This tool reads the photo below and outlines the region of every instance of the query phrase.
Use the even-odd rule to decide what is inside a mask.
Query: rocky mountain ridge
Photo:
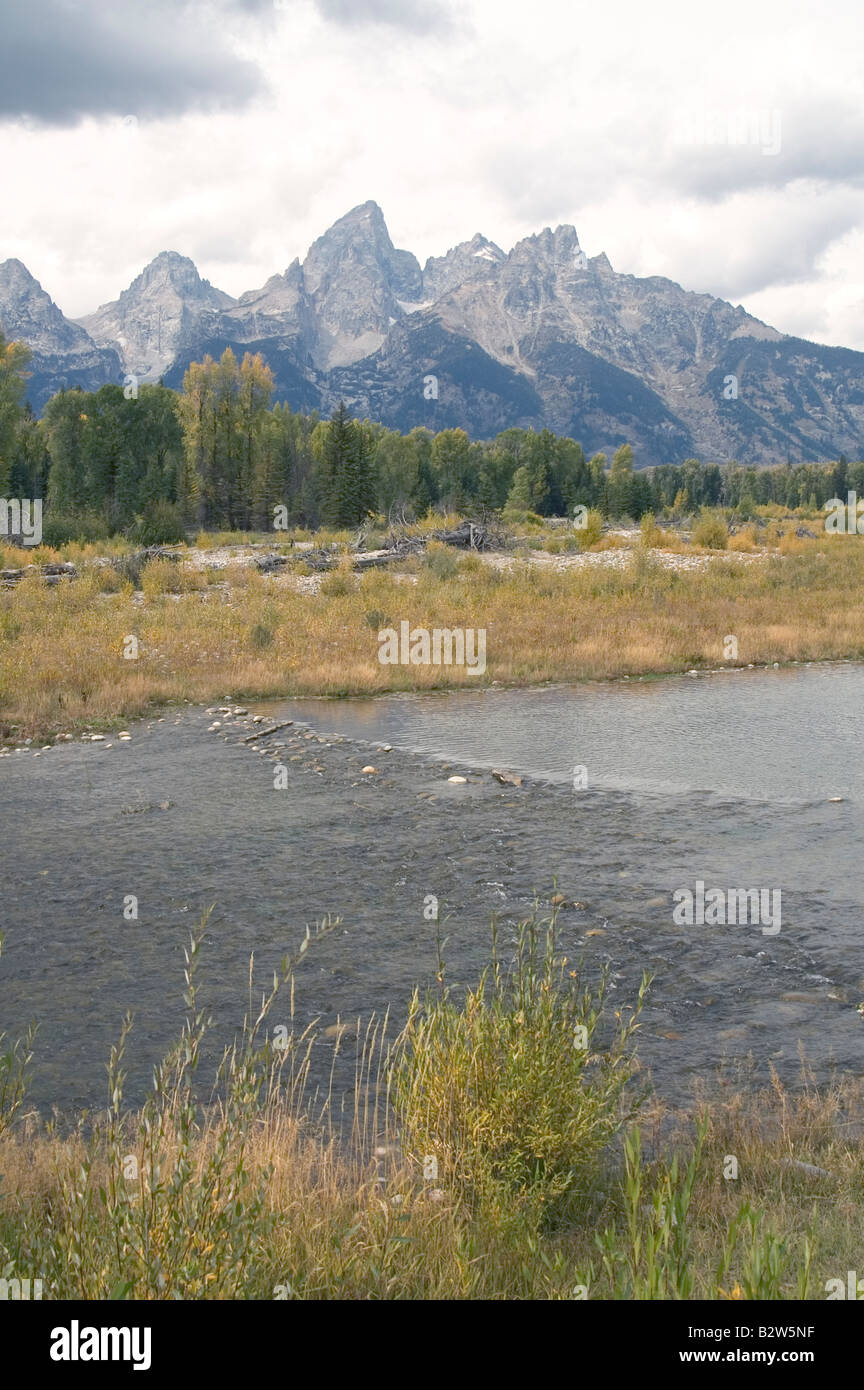
[[[235,300],[201,279],[192,261],[176,252],[161,252],[116,301],[71,324],[17,261],[0,265],[0,328],[30,343],[39,359],[35,409],[54,378],[74,385],[76,351],[88,386],[131,374],[180,388],[187,363],[225,350],[262,352],[275,374],[275,396],[298,408],[329,412],[342,398],[353,412],[401,429],[463,427],[476,439],[513,425],[552,429],[579,438],[588,452],[632,442],[640,466],[688,458],[761,464],[863,455],[864,449],[864,354],[790,338],[722,299],[686,291],[670,279],[617,274],[604,254],[588,258],[572,225],[549,228],[519,241],[508,254],[480,233],[421,266],[411,252],[394,247],[378,204],[369,201],[350,211],[312,244],[306,257]]]
[[[200,277],[192,260],[175,252],[161,252],[115,301],[100,307],[96,312],[77,321],[98,345],[116,350],[127,372],[144,381],[158,380],[187,348],[193,348],[207,318],[229,308],[235,301]]]
[[[9,340],[24,340],[31,349],[32,359],[29,369],[28,398],[37,414],[57,390],[77,385],[86,390],[94,390],[109,381],[123,380],[123,370],[119,354],[112,348],[98,346],[84,328],[66,318],[19,259],[10,259],[0,263],[0,328]]]

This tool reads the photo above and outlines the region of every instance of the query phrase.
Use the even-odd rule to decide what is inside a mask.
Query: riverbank
[[[324,577],[303,574],[302,555],[283,572],[264,575],[246,560],[207,569],[196,563],[151,562],[132,583],[107,566],[85,565],[77,579],[46,587],[36,575],[0,593],[0,741],[11,745],[29,739],[44,744],[63,734],[107,729],[171,703],[205,703],[321,694],[344,695],[610,679],[714,668],[860,659],[864,656],[864,611],[856,598],[864,579],[864,553],[857,537],[824,537],[780,542],[759,552],[710,551],[689,554],[632,544],[571,556],[529,551],[499,556],[460,555],[439,547],[390,569],[352,574],[350,557]],[[486,631],[486,659],[482,673],[463,666],[380,664],[378,632],[404,623],[429,630],[460,628]]]
[[[358,1055],[347,1146],[328,1135],[333,1115],[306,1102],[304,1038],[290,1032],[276,1047],[266,1039],[280,982],[255,1007],[220,1072],[219,1105],[203,1109],[194,1099],[205,1016],[197,1011],[201,929],[191,932],[189,1017],[157,1073],[151,1100],[139,1111],[124,1105],[122,1076],[129,1037],[112,1052],[107,1079],[113,1102],[95,1123],[85,1115],[71,1134],[48,1129],[22,1111],[25,1098],[13,1056],[0,1109],[0,1160],[4,1176],[0,1252],[5,1280],[38,1281],[42,1299],[481,1300],[833,1300],[859,1297],[856,1271],[864,1226],[860,1193],[864,1172],[864,1085],[850,1080],[788,1093],[779,1082],[753,1094],[706,1084],[694,1114],[639,1100],[632,1087],[633,1005],[618,999],[610,1030],[601,994],[585,993],[540,920],[535,941],[521,935],[514,975],[487,978],[486,992],[426,996],[394,1051],[384,1051],[378,1030],[345,1030]],[[296,951],[280,975],[290,984],[303,953]],[[585,1041],[573,1049],[573,1023],[581,1018]],[[307,966],[319,944],[313,932]]]

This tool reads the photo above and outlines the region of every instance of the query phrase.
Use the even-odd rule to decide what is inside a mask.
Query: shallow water
[[[864,806],[864,769],[852,746],[864,694],[864,668],[842,665],[655,681],[255,706],[311,725],[325,741],[297,737],[282,753],[290,773],[288,791],[273,790],[273,762],[239,741],[247,730],[207,733],[210,716],[198,709],[131,726],[131,743],[61,746],[37,759],[27,753],[0,760],[3,836],[0,927],[7,935],[0,971],[0,1028],[15,1036],[31,1017],[39,1020],[33,1101],[66,1109],[103,1103],[107,1054],[127,1007],[138,1017],[128,1064],[130,1099],[141,1099],[154,1061],[181,1021],[182,942],[201,908],[216,903],[203,964],[205,998],[217,1020],[213,1043],[227,1042],[247,1007],[248,961],[255,954],[256,1000],[281,955],[328,911],[345,918],[337,933],[311,950],[297,983],[297,1019],[328,1025],[390,1007],[398,1019],[415,984],[430,984],[434,974],[434,930],[421,911],[427,893],[440,898],[451,983],[471,980],[485,959],[490,914],[512,923],[556,887],[576,906],[560,913],[563,945],[591,969],[610,966],[617,1001],[632,1000],[643,968],[656,975],[639,1047],[659,1089],[681,1100],[694,1077],[711,1076],[722,1059],[750,1056],[762,1077],[771,1063],[793,1080],[801,1045],[818,1076],[861,1066],[864,1025],[854,1008],[864,996],[864,936],[856,872]],[[679,926],[672,921],[672,892],[700,880],[710,886],[781,889],[782,928],[772,936],[753,926]],[[500,787],[487,770],[501,766],[527,774],[523,788]],[[323,1039],[315,1053],[315,1080],[326,1084],[333,1039]],[[351,1045],[337,1066],[337,1084],[350,1084]],[[585,766],[589,789],[573,790],[573,766]],[[138,897],[138,920],[123,920],[123,901]],[[364,778],[359,769],[371,759],[382,775]],[[447,783],[457,769],[472,778],[465,786]],[[387,742],[391,754],[364,746]]]
[[[864,764],[850,744],[864,698],[864,667],[837,664],[777,670],[732,670],[707,676],[606,682],[528,690],[485,690],[427,695],[402,695],[350,701],[312,700],[291,702],[291,711],[345,737],[383,741],[484,767],[506,766],[546,779],[570,783],[574,765],[587,765],[590,786],[671,796],[703,791],[749,800],[800,803],[838,795],[864,801]]]

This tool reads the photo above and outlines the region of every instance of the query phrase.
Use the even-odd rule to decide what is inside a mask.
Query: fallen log
[[[33,564],[17,569],[9,569],[0,571],[0,581],[3,587],[13,587],[26,576],[38,573],[48,584],[56,585],[64,578],[77,578],[78,571],[70,561],[62,563],[46,563],[39,566]]]
[[[284,729],[293,725],[294,720],[288,720],[283,722],[265,730],[258,730],[243,739],[242,743],[250,743],[269,736]]]

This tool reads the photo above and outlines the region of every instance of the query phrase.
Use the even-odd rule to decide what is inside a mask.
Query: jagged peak
[[[190,265],[194,267],[194,263],[191,258],[174,250],[163,250],[156,255],[148,264],[147,268],[159,265]]]
[[[427,268],[437,263],[451,261],[461,255],[474,255],[491,261],[502,262],[506,259],[506,253],[495,243],[480,232],[476,232],[470,240],[464,241],[450,248],[442,257],[428,257],[426,264]]]
[[[114,303],[127,307],[143,296],[158,295],[166,290],[172,291],[181,298],[194,299],[216,298],[221,304],[227,305],[234,302],[232,297],[213,287],[210,282],[202,277],[192,259],[174,250],[163,250],[156,255],[119,295],[117,300],[101,305],[96,312],[100,314],[111,309]]]
[[[374,218],[384,220],[382,210],[379,204],[374,200],[370,199],[350,210],[339,220],[344,221],[352,218],[361,219],[368,216]]]
[[[576,228],[570,224],[561,224],[553,230],[548,226],[538,233],[531,234],[517,242],[510,253],[512,259],[526,259],[544,256],[557,260],[563,259],[582,253]]]
[[[131,283],[126,293],[139,289],[147,288],[150,284],[168,281],[174,285],[194,286],[207,283],[203,281],[192,259],[173,250],[166,250],[157,254]]]
[[[328,227],[326,231],[311,244],[310,251],[334,240],[341,240],[344,233],[371,235],[375,239],[384,239],[389,244],[390,238],[382,210],[374,200],[370,200],[351,209]]]
[[[23,262],[17,258],[13,257],[0,262],[0,279],[8,285],[17,284],[41,290],[41,285],[32,274]]]

